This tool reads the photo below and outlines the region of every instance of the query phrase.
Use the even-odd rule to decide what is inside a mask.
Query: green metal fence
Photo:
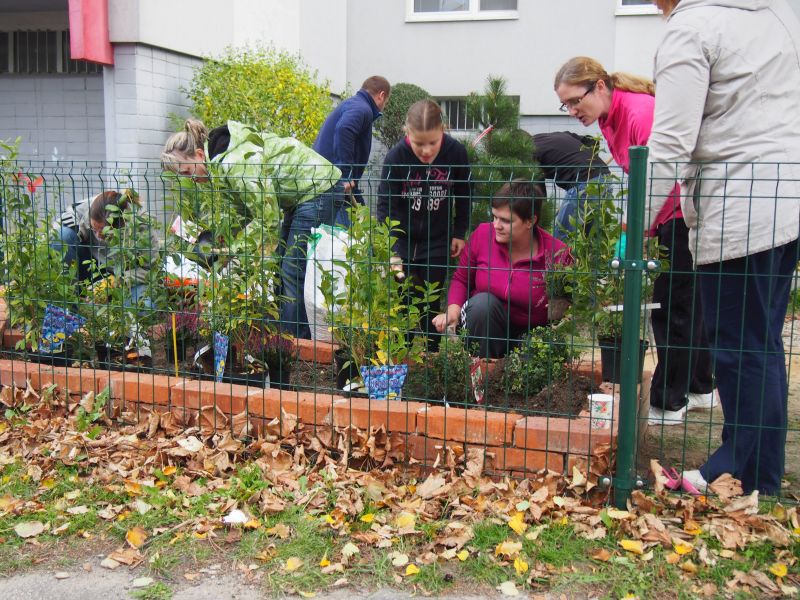
[[[316,227],[306,240],[308,256],[286,252],[286,218],[320,220],[319,213],[309,216],[264,182],[209,176],[208,181],[165,175],[156,164],[60,164],[7,161],[0,172],[4,298],[10,318],[5,333],[0,385],[66,383],[76,392],[111,383],[108,410],[116,418],[146,420],[169,412],[177,425],[208,431],[228,429],[241,436],[264,436],[274,418],[280,423],[293,413],[322,439],[332,428],[347,440],[342,454],[369,464],[448,465],[467,469],[477,450],[487,471],[522,477],[542,469],[587,477],[595,492],[613,486],[615,504],[624,506],[635,488],[649,484],[649,459],[690,468],[712,451],[717,411],[709,412],[704,456],[679,456],[672,444],[689,443],[694,421],[669,429],[657,425],[646,431],[649,376],[642,377],[642,339],[647,339],[652,283],[671,269],[654,243],[643,237],[647,191],[646,148],[631,149],[631,179],[619,171],[583,189],[580,218],[567,238],[572,258],[537,251],[542,264],[510,271],[480,262],[480,234],[506,245],[525,225],[506,204],[492,210],[492,198],[504,184],[519,178],[512,167],[473,165],[469,198],[460,199],[441,215],[448,223],[425,222],[421,236],[443,231],[448,255],[456,213],[467,214],[466,244],[477,260],[461,267],[470,301],[477,286],[524,276],[532,295],[516,312],[506,297],[501,334],[464,331],[458,319],[439,333],[431,317],[448,312],[448,293],[459,279],[458,259],[414,252],[410,244],[400,253],[406,231],[377,219],[383,182],[373,177],[361,182],[365,206],[349,210],[349,227]],[[81,260],[66,262],[67,240],[58,222],[65,210],[105,191],[115,192],[107,223],[89,222],[88,238],[103,244],[83,243]],[[296,341],[302,319],[287,312],[286,262],[312,277],[308,324],[317,341]],[[538,245],[549,239],[562,194],[550,181],[539,219]],[[620,341],[619,380],[601,383],[601,349],[611,353],[613,342],[596,342],[604,333]],[[572,301],[564,321],[546,313],[560,298]],[[351,201],[321,185],[322,207]],[[622,214],[627,222],[626,254],[619,256]],[[611,404],[598,397],[593,417],[589,394],[606,394],[616,398]],[[506,220],[508,239],[488,224]],[[780,434],[796,436],[795,416]],[[613,357],[602,365],[615,380]],[[493,345],[501,350],[499,361],[485,351]],[[403,374],[403,388],[386,388]],[[531,298],[549,298],[545,305],[532,303]],[[531,255],[519,264],[536,264]],[[73,222],[60,223],[75,232]]]

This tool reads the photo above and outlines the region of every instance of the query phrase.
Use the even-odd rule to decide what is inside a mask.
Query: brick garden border
[[[616,443],[619,401],[615,403],[611,430],[591,430],[588,412],[583,411],[574,419],[546,416],[532,416],[474,408],[464,409],[411,401],[389,401],[350,398],[322,391],[310,392],[254,388],[241,385],[146,373],[49,366],[38,363],[0,359],[0,385],[24,386],[28,380],[37,391],[51,384],[81,395],[91,390],[97,393],[109,385],[114,404],[124,410],[152,410],[176,412],[181,422],[188,423],[205,407],[216,406],[227,417],[245,412],[257,431],[284,411],[295,415],[307,426],[355,427],[367,431],[384,427],[394,448],[405,447],[404,456],[424,466],[432,465],[446,448],[462,457],[470,448],[487,448],[486,470],[523,475],[546,468],[559,472],[571,472],[573,465],[586,462],[600,447]],[[335,344],[297,339],[298,356],[304,360],[332,365]],[[582,363],[576,372],[593,378],[603,392],[618,395],[618,387],[600,381],[599,364]],[[5,348],[12,348],[19,337],[19,332],[5,330],[4,306],[0,300],[0,334]],[[649,402],[650,373],[645,373],[639,395],[640,408]]]

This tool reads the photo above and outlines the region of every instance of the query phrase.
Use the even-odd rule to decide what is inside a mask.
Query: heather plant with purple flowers
[[[245,356],[255,370],[263,370],[268,369],[272,372],[289,371],[296,358],[296,349],[293,336],[264,328],[253,328],[245,341],[244,350]]]

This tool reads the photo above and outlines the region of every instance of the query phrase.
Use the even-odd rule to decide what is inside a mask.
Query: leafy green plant
[[[570,334],[563,328],[542,326],[532,329],[525,337],[521,345],[508,354],[505,360],[503,370],[503,383],[505,388],[516,394],[534,395],[551,383],[562,380],[565,376],[569,366],[580,354],[571,343]]]
[[[106,387],[97,395],[90,391],[81,401],[76,413],[76,427],[79,432],[86,432],[89,439],[95,439],[99,434],[101,430],[100,426],[96,424],[104,415],[106,405],[110,396],[110,388]]]
[[[351,362],[357,366],[376,364],[422,363],[425,346],[425,336],[410,333],[416,329],[424,306],[432,303],[440,297],[437,285],[427,282],[421,286],[406,278],[394,277],[390,265],[398,222],[387,220],[380,224],[373,220],[367,205],[351,208],[351,226],[344,260],[333,261],[344,270],[344,285],[342,290],[337,290],[332,270],[324,273],[320,285],[326,307],[330,314],[333,337],[340,346],[348,350]],[[421,297],[411,296],[412,287],[423,293]]]
[[[624,189],[615,192],[613,186],[619,183],[616,177],[610,176],[604,181],[593,181],[586,186],[586,196],[590,199],[584,204],[583,223],[582,227],[573,219],[572,225],[578,225],[569,234],[567,243],[574,261],[573,265],[554,269],[547,277],[549,286],[554,289],[561,288],[565,294],[571,297],[572,303],[567,313],[576,326],[599,338],[620,338],[622,331],[622,310],[608,310],[623,303],[624,272],[611,270],[611,262],[618,254],[618,243],[622,233],[620,204],[628,191]],[[646,255],[662,260],[662,270],[668,267],[656,238],[651,238],[647,243]],[[651,283],[659,273],[644,272],[643,276],[642,301],[651,290]]]
[[[456,336],[451,336],[441,342],[437,353],[432,356],[431,369],[433,376],[433,397],[438,398],[444,397],[452,402],[471,398],[471,387],[470,370],[472,362],[472,357],[468,343],[468,333],[465,328]]]
[[[229,120],[236,120],[285,137],[294,137],[306,144],[313,142],[332,105],[327,81],[318,81],[317,73],[309,68],[299,56],[263,46],[238,48],[229,47],[218,57],[205,61],[196,69],[187,94],[192,103],[192,113],[211,127],[222,125]]]
[[[541,175],[533,159],[534,146],[532,136],[519,127],[519,100],[506,94],[506,83],[504,78],[490,75],[482,94],[471,93],[467,101],[467,113],[475,118],[482,128],[492,128],[477,145],[475,141],[467,146],[470,157],[475,190],[471,220],[472,227],[490,218],[489,204],[494,193],[506,182],[514,178],[539,179]],[[546,223],[552,220],[543,216],[541,222]]]
[[[81,283],[82,296],[90,300],[81,305],[81,313],[87,320],[84,330],[87,341],[96,345],[105,344],[113,348],[123,347],[130,336],[145,336],[148,330],[161,322],[168,300],[164,283],[163,252],[155,235],[157,224],[154,219],[138,206],[136,202],[131,201],[126,209],[122,210],[115,206],[108,206],[109,222],[115,222],[116,226],[107,225],[102,232],[106,246],[106,261],[102,266],[92,259],[90,266],[91,278]],[[130,189],[123,192],[132,199],[138,198],[136,192]]]
[[[244,348],[252,336],[263,332],[265,321],[279,318],[279,307],[283,297],[279,295],[280,256],[276,252],[278,237],[274,216],[264,201],[261,214],[252,214],[245,209],[235,210],[243,204],[231,201],[234,194],[224,182],[216,164],[210,163],[208,182],[200,182],[187,178],[176,178],[170,203],[183,219],[194,223],[197,231],[208,232],[208,237],[198,244],[190,243],[176,236],[168,236],[168,252],[176,256],[182,254],[196,260],[208,270],[208,277],[199,282],[198,299],[201,310],[201,320],[198,332],[201,338],[210,340],[214,331],[230,336],[231,346]],[[247,368],[243,363],[231,366],[243,371]],[[244,358],[244,353],[239,353],[239,358]]]
[[[427,91],[413,84],[401,82],[393,85],[389,101],[383,111],[383,116],[374,123],[375,136],[387,147],[391,147],[399,141],[404,135],[404,126],[407,112],[410,106],[418,101],[432,97]]]
[[[74,285],[75,267],[66,268],[63,264],[61,251],[53,247],[58,241],[57,233],[50,225],[53,216],[41,208],[43,177],[24,173],[15,165],[20,139],[12,143],[0,141],[0,148],[4,153],[0,160],[0,209],[2,213],[0,219],[6,225],[0,236],[0,280],[4,287],[2,294],[7,300],[10,327],[22,329],[25,337],[17,343],[17,349],[37,350],[41,340],[41,329],[46,306],[50,304],[73,311],[78,299]]]

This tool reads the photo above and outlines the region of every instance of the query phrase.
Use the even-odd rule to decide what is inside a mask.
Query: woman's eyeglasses
[[[562,112],[568,112],[569,109],[578,106],[585,97],[594,91],[596,85],[596,81],[588,88],[584,94],[579,97],[566,100],[565,102],[560,105],[559,110]]]

